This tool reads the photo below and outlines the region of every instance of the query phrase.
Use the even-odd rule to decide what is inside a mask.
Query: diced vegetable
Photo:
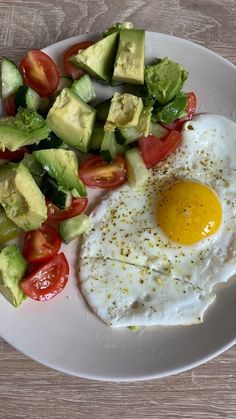
[[[52,179],[49,176],[45,175],[42,180],[41,189],[46,198],[47,198],[55,205],[59,208],[63,210],[68,208],[71,206],[72,200],[72,196],[69,190],[67,190],[60,186],[58,186],[56,182]]]
[[[20,235],[20,231],[22,231],[9,219],[7,217],[4,210],[2,209],[0,209],[0,244],[2,244]]]
[[[175,150],[180,143],[182,139],[180,132],[173,130],[164,137],[160,139],[152,135],[139,139],[139,147],[141,151],[144,161],[148,169],[149,168],[155,166],[159,162],[167,157],[171,153]]]
[[[105,161],[109,162],[115,159],[117,155],[122,154],[123,154],[124,150],[122,146],[116,142],[116,137],[114,132],[105,131],[104,134],[103,140],[101,146],[101,153],[102,157]]]
[[[61,244],[61,239],[57,231],[51,226],[46,224],[42,224],[42,226],[38,229],[27,232],[24,238],[23,249],[23,255],[27,261],[31,263],[40,262],[44,262],[57,254],[60,248]]]
[[[21,74],[18,68],[14,62],[5,57],[4,56],[2,60],[1,71],[1,98],[4,99],[8,98],[10,96],[15,94],[18,89],[23,83],[23,79]]]
[[[116,188],[120,186],[125,182],[126,178],[126,170],[125,161],[123,156],[117,156],[114,162],[108,163],[103,160],[101,156],[94,156],[85,161],[81,166],[79,173],[81,178],[86,185],[93,188],[112,189]]]
[[[56,255],[44,264],[35,264],[34,268],[23,280],[21,284],[22,288],[26,295],[35,300],[40,301],[47,301],[53,298],[62,291],[65,287],[68,281],[69,271],[69,266],[66,258],[63,252]]]
[[[87,103],[94,99],[96,96],[96,94],[93,83],[91,79],[88,75],[83,75],[79,80],[75,80],[71,86],[71,90],[79,96],[83,101]]]
[[[90,226],[90,220],[88,216],[84,214],[81,214],[66,220],[60,222],[59,227],[59,232],[62,238],[65,243],[69,243],[73,240],[77,238],[88,230]]]
[[[147,179],[149,175],[149,172],[145,165],[142,157],[138,148],[132,148],[125,153],[126,164],[127,170],[127,179],[129,184],[134,187],[138,187],[144,183]]]

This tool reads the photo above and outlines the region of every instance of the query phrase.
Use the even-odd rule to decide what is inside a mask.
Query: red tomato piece
[[[59,235],[56,230],[52,227],[46,224],[42,224],[42,225],[39,229],[27,232],[25,235],[23,247],[23,254],[28,262],[42,262],[51,258],[58,253],[61,245],[61,239]]]
[[[63,64],[65,73],[71,75],[73,79],[77,79],[81,77],[81,76],[85,74],[83,70],[77,68],[67,60],[74,55],[78,53],[79,50],[82,50],[87,48],[93,44],[95,42],[91,41],[86,41],[79,43],[75,44],[68,49],[64,54],[63,59]]]
[[[84,211],[87,206],[88,202],[88,198],[74,198],[71,205],[68,209],[64,210],[60,209],[49,201],[47,201],[48,219],[58,221],[70,218],[78,215]]]
[[[82,181],[88,186],[92,188],[113,189],[118,187],[124,183],[126,179],[126,171],[125,160],[123,156],[117,156],[115,160],[110,163],[105,162],[100,155],[89,158],[83,163],[80,168],[79,174]]]
[[[5,109],[7,116],[15,116],[17,111],[16,108],[15,101],[15,97],[16,96],[12,95],[8,97],[7,97],[5,101]]]
[[[69,267],[65,254],[61,253],[56,255],[44,264],[37,264],[23,280],[21,283],[23,290],[27,296],[35,300],[40,301],[47,301],[53,298],[62,291],[65,287],[68,281],[69,271]]]
[[[174,130],[181,130],[183,125],[186,121],[191,120],[195,112],[197,104],[197,100],[195,95],[194,92],[189,92],[187,93],[188,99],[186,110],[187,114],[184,118],[178,119],[174,121],[171,124],[167,125],[163,125],[169,129]]]
[[[26,56],[21,60],[20,65],[20,69],[23,75],[24,80],[25,84],[33,89],[41,96],[48,96],[54,92],[58,86],[60,78],[59,71],[54,61],[45,53],[39,50],[33,50],[28,52]]]
[[[6,149],[3,151],[0,150],[0,159],[8,160],[19,161],[24,157],[24,154],[28,152],[27,148],[25,147],[23,147],[15,151],[14,152],[7,149]]]
[[[139,141],[139,147],[141,151],[144,161],[148,169],[149,168],[155,166],[159,162],[167,157],[171,153],[175,150],[180,143],[182,139],[181,132],[174,130],[172,130],[165,136],[160,139],[150,134],[148,137],[142,137]]]

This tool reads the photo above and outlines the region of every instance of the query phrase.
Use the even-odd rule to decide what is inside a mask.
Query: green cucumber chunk
[[[2,209],[0,209],[0,245],[6,242],[7,241],[19,236],[20,232],[20,230],[6,215],[4,210]]]
[[[118,154],[123,154],[124,150],[123,146],[117,143],[115,133],[110,131],[104,131],[104,135],[100,151],[102,157],[105,161],[109,162],[115,159]]]
[[[158,123],[151,122],[150,126],[150,130],[149,134],[154,136],[158,138],[161,138],[168,134],[169,130]]]
[[[65,243],[69,243],[73,240],[77,238],[88,230],[90,226],[90,218],[85,214],[79,214],[79,215],[68,219],[63,221],[59,223],[59,232],[62,238]]]
[[[14,62],[5,57],[3,57],[1,67],[1,99],[5,99],[11,95],[15,94],[17,90],[23,83],[23,79],[21,74],[18,68]]]
[[[22,162],[26,168],[29,170],[33,177],[35,176],[33,175],[39,176],[43,176],[44,172],[43,168],[42,167],[37,160],[32,154],[25,153],[23,160],[21,160],[21,164]]]
[[[149,171],[146,167],[140,152],[138,148],[133,148],[127,151],[126,151],[125,155],[127,171],[127,175],[128,183],[133,187],[137,187],[142,186],[142,185],[147,179],[149,175]]]
[[[49,98],[44,97],[40,97],[36,91],[35,91],[30,87],[23,85],[18,88],[15,98],[15,103],[17,108],[21,107],[35,110],[42,114],[46,114],[50,108],[51,104]]]
[[[100,150],[102,143],[104,135],[104,127],[101,125],[95,124],[95,125],[90,142],[90,151],[95,151]]]
[[[66,190],[62,187],[57,185],[57,183],[52,179],[49,176],[45,175],[42,180],[41,189],[46,198],[47,198],[55,205],[59,208],[63,210],[68,208],[71,206],[72,202],[72,196],[70,192],[71,191]]]
[[[80,97],[83,101],[87,103],[94,99],[96,96],[96,94],[93,83],[91,79],[88,75],[85,75],[79,79],[74,81],[71,87],[71,90]]]

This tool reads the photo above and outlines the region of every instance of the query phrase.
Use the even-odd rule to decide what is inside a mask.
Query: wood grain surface
[[[232,348],[222,355],[208,363],[191,371],[163,379],[136,383],[105,383],[86,380],[68,376],[49,369],[27,358],[0,339],[0,418],[100,418],[197,418],[236,418],[236,347]],[[180,36],[206,46],[236,64],[236,0],[230,0],[147,0],[130,0],[122,1],[100,0],[30,1],[22,0],[10,1],[0,1],[0,56],[5,55],[15,60],[19,60],[28,49],[41,48],[68,37],[92,31],[99,31],[117,21],[130,20],[138,27]]]

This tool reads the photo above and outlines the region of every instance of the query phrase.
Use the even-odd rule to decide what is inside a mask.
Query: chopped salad
[[[192,92],[183,92],[183,85],[189,75],[184,67],[168,58],[158,58],[152,63],[145,64],[145,31],[134,27],[129,21],[114,25],[102,34],[100,39],[96,42],[90,40],[72,45],[63,55],[63,75],[57,65],[47,54],[39,50],[29,51],[18,66],[6,57],[2,58],[1,75],[1,95],[7,115],[0,118],[0,158],[2,162],[0,169],[0,254],[0,292],[16,308],[28,297],[38,301],[46,301],[54,297],[65,288],[69,275],[69,265],[64,254],[60,250],[62,241],[68,243],[77,238],[89,228],[89,218],[85,213],[88,201],[86,188],[116,189],[127,181],[134,186],[140,181],[140,176],[145,176],[145,171],[159,163],[177,148],[181,141],[181,129],[185,121],[193,117],[196,107],[196,95]],[[113,96],[95,105],[96,91],[94,80],[118,89]],[[22,249],[8,241],[24,234]],[[137,163],[141,169],[137,173]]]

